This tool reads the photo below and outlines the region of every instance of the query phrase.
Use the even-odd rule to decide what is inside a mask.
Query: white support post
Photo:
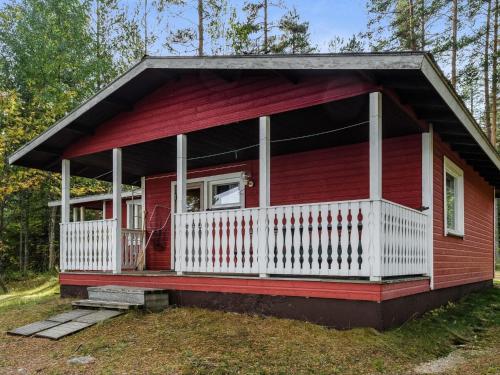
[[[141,219],[142,224],[142,228],[140,229],[145,229],[146,215],[146,179],[145,177],[141,177],[141,215],[142,221]]]
[[[433,251],[433,127],[431,123],[429,126],[429,132],[422,134],[422,207],[423,211],[427,216],[427,245],[428,255],[427,259],[428,265],[428,274],[430,277],[430,288],[433,289],[433,258],[434,260]]]
[[[372,210],[371,225],[372,229],[371,260],[371,268],[370,281],[380,281],[382,278],[382,256],[383,236],[381,222],[382,219],[381,214],[382,184],[382,96],[381,92],[374,92],[369,94],[369,163],[370,177],[369,182],[370,200],[372,200]]]
[[[185,134],[177,135],[177,176],[176,174],[177,181],[176,185],[177,207],[177,213],[185,213],[187,209],[187,203],[186,199],[187,189],[187,138]],[[176,249],[175,256],[177,260],[175,266],[178,275],[182,275],[182,263],[180,260],[181,255],[179,253],[180,249]]]
[[[61,223],[68,223],[70,220],[70,203],[69,205],[70,199],[70,161],[66,159],[62,159],[62,176],[61,195],[62,193],[61,202]]]
[[[79,220],[79,212],[78,207],[73,207],[72,211],[73,215],[73,222],[78,222]]]
[[[68,260],[66,236],[67,224],[70,220],[70,161],[63,158],[61,168],[61,223],[63,224],[60,233],[60,269],[62,273],[66,270],[66,265]]]
[[[116,147],[113,151],[113,219],[115,220],[113,238],[114,247],[113,268],[113,274],[121,273],[122,257],[122,242],[121,238],[122,220],[122,150]]]
[[[140,228],[143,232],[141,239],[141,247],[143,250],[144,254],[144,258],[143,263],[145,268],[146,262],[146,251],[145,247],[146,243],[146,208],[146,177],[141,177],[141,228]],[[171,242],[171,247],[173,247],[173,242]]]
[[[269,252],[267,239],[268,235],[267,209],[270,205],[270,116],[265,116],[259,118],[259,205],[260,209],[259,216],[259,225],[258,229],[259,241],[259,271],[260,277],[267,277],[267,267]]]
[[[379,92],[375,92],[370,94],[369,99],[369,153],[370,161],[369,159],[370,179],[370,200],[377,200],[382,199],[382,94]]]
[[[85,208],[86,207],[82,206],[80,208],[80,221],[85,221]]]
[[[102,220],[105,220],[106,218],[106,201],[103,201],[102,204]]]

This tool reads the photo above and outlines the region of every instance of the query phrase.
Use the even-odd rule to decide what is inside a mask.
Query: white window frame
[[[219,210],[237,208],[245,208],[245,173],[243,172],[238,172],[188,179],[187,182],[187,187],[194,186],[200,184],[201,186],[201,193],[203,196],[203,206],[200,212],[203,212],[209,210]],[[211,192],[212,186],[227,183],[233,183],[235,182],[239,182],[240,188],[240,199],[241,205],[238,207],[234,205],[221,206],[213,207],[211,199]],[[175,204],[176,180],[171,181],[171,207],[174,208]]]
[[[241,175],[236,177],[212,180],[207,182],[208,186],[208,197],[207,206],[209,210],[217,210],[232,209],[245,208],[245,201],[244,203],[245,196],[245,183]],[[234,204],[225,204],[213,205],[212,199],[213,187],[219,185],[229,184],[233,184],[237,183],[239,186],[240,204],[236,205]]]
[[[143,218],[142,217],[143,203],[141,198],[141,200],[137,199],[126,200],[127,208],[127,214],[126,229],[141,229],[142,225],[138,228],[139,224],[136,220],[139,217]],[[140,207],[140,213],[139,211],[140,216],[134,215],[134,208],[136,207]]]
[[[443,197],[444,225],[444,232],[445,236],[455,236],[464,237],[464,174],[462,169],[456,164],[444,155],[443,182],[443,188],[444,192]],[[456,183],[456,216],[455,218],[456,228],[448,228],[447,223],[447,186],[446,177],[447,173],[455,179]]]

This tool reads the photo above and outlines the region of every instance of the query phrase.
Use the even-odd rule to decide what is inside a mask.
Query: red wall
[[[123,199],[122,202],[122,227],[124,228],[126,227],[127,219],[127,203],[126,205],[127,200]],[[106,210],[105,215],[106,213],[106,219],[109,219],[113,218],[113,205],[112,201],[106,201]]]
[[[434,288],[440,288],[493,279],[493,259],[494,255],[493,244],[493,217],[494,213],[493,188],[441,140],[437,134],[434,138],[434,245]],[[463,238],[444,236],[444,193],[443,176],[444,172],[443,159],[444,154],[464,171],[464,214],[465,234]]]
[[[363,94],[375,89],[374,85],[363,81],[360,77],[346,73],[341,77],[310,76],[301,78],[299,82],[295,84],[277,74],[261,73],[246,76],[234,82],[229,82],[211,73],[183,75],[178,81],[173,80],[135,104],[133,111],[122,113],[99,126],[94,135],[83,137],[64,152],[64,157],[69,158],[167,137],[202,129],[297,109]]]
[[[298,203],[308,203],[369,198],[369,176],[368,143],[361,143],[338,147],[273,157],[271,163],[271,205],[278,205]],[[421,134],[383,140],[383,180],[384,198],[415,208],[421,206]],[[162,226],[168,216],[171,203],[171,182],[176,179],[174,174],[146,177],[146,204],[148,228]],[[258,161],[254,160],[235,164],[215,167],[220,169],[213,171],[214,167],[189,171],[188,178],[192,178],[244,171],[251,175],[255,187],[245,189],[245,207],[256,207],[258,203]],[[147,269],[170,269],[170,221],[163,232],[155,241],[150,241],[147,251]],[[153,222],[150,218],[154,208],[158,205]]]

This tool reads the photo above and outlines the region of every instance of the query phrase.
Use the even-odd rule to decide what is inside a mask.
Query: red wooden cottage
[[[336,327],[369,326],[387,328],[473,290],[491,286],[494,272],[494,189],[500,187],[500,158],[430,56],[424,53],[336,54],[338,55],[146,58],[9,158],[12,164],[62,173],[62,220],[60,228],[60,279],[62,296],[85,293],[86,286],[110,284],[167,288],[174,303],[304,319]],[[103,220],[70,223],[70,175],[113,181],[112,216]],[[121,197],[123,184],[141,187],[144,235],[139,252],[145,249],[146,269],[141,272],[130,270],[130,240],[124,239]]]

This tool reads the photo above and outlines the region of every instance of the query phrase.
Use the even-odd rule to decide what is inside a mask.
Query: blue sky
[[[302,19],[309,22],[312,43],[318,47],[319,51],[324,52],[328,52],[328,43],[336,36],[347,38],[361,31],[366,30],[367,21],[368,17],[366,9],[366,0],[281,0],[285,5],[287,9],[296,8]],[[191,0],[183,9],[182,17],[175,21],[170,21],[170,29],[181,27],[194,26],[197,19],[196,8],[197,1]],[[154,18],[157,15],[151,10],[148,16],[148,21],[150,32],[156,34],[161,37],[159,32],[165,30],[165,26],[156,26]],[[142,13],[144,0],[122,0],[121,3],[131,9],[138,7]],[[279,19],[285,10],[274,7],[270,7],[270,19],[273,20]],[[228,0],[229,6],[241,9],[246,0]],[[153,54],[164,51],[158,51],[158,46],[153,46],[152,51]],[[270,3],[281,1],[279,0],[270,0]],[[149,4],[152,4],[152,0],[149,0]]]

